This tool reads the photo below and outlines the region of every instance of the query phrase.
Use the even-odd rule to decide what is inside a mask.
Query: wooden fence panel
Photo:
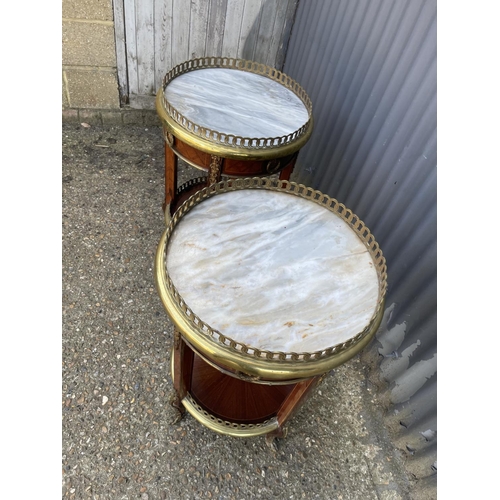
[[[174,66],[189,59],[206,56],[217,56],[250,59],[281,69],[290,35],[298,0],[114,0],[116,42],[117,46],[117,69],[122,102],[128,102],[133,108],[154,108],[154,97],[166,72]]]

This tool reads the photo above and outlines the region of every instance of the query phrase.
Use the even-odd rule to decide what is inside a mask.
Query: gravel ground
[[[174,425],[175,411],[168,402],[173,389],[169,371],[173,329],[154,287],[153,259],[164,225],[161,207],[163,196],[163,140],[159,127],[88,127],[64,124],[62,130],[62,235],[62,499],[304,499],[410,499],[410,484],[403,471],[400,458],[390,444],[383,427],[375,392],[368,384],[364,367],[357,356],[328,375],[310,400],[291,421],[287,438],[279,440],[276,453],[267,448],[264,437],[241,439],[213,433],[188,415]],[[183,167],[180,182],[200,174],[192,169]]]

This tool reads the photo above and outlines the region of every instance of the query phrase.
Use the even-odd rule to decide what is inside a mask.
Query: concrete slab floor
[[[328,375],[310,400],[291,421],[287,437],[279,441],[276,453],[267,448],[264,438],[241,439],[215,434],[188,415],[172,426],[176,412],[169,404],[172,386],[169,370],[172,327],[154,287],[153,259],[164,224],[161,206],[163,199],[163,141],[160,127],[84,127],[79,124],[64,124],[62,130],[63,309],[62,314],[62,498],[67,499],[305,499],[373,500],[411,499],[410,485],[397,452],[393,449],[383,429],[375,395],[368,387],[363,366],[358,356]],[[190,167],[181,167],[180,183],[201,173]]]

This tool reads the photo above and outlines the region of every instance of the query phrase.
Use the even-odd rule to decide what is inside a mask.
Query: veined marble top
[[[222,133],[251,138],[271,138],[285,136],[299,130],[309,119],[308,111],[303,102],[290,90],[283,85],[265,76],[234,69],[216,68],[204,68],[176,76],[164,90],[165,99],[185,117],[196,124]]]
[[[264,350],[291,352],[312,352],[330,347],[353,337],[367,326],[378,305],[379,283],[374,263],[366,247],[350,227],[337,215],[311,201],[289,194],[265,190],[248,189],[225,193],[206,199],[185,215],[174,229],[167,247],[166,266],[175,286],[187,304],[200,319],[225,335],[239,342]]]

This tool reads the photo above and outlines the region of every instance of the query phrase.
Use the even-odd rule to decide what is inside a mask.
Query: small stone
[[[107,396],[103,396],[102,401],[102,405],[104,405],[108,402],[108,398]]]

